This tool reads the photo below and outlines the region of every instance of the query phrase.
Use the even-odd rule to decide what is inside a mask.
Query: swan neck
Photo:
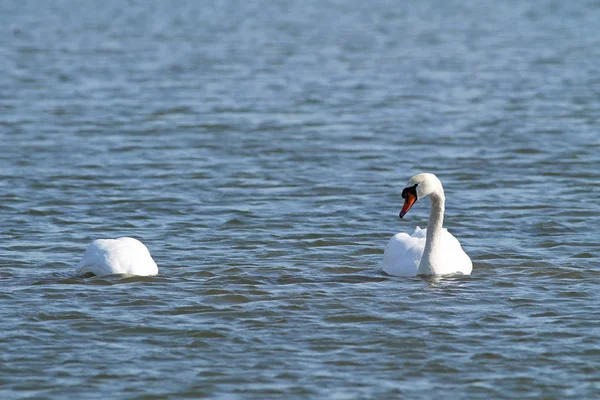
[[[442,229],[445,207],[445,202],[443,198],[438,196],[431,196],[431,204],[430,215],[427,227],[427,240],[430,242],[434,240],[439,238],[441,233]]]
[[[443,193],[436,193],[430,194],[431,204],[430,215],[427,227],[425,248],[418,269],[418,274],[431,275],[436,275],[435,266],[440,249],[443,231],[442,230],[445,207],[445,198]]]

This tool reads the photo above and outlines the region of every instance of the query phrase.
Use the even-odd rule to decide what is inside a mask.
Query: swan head
[[[417,200],[435,194],[444,197],[442,185],[438,178],[434,174],[428,173],[419,173],[421,174],[414,175],[408,182],[402,193],[402,197],[404,200],[404,204],[399,215],[400,219],[407,213]]]

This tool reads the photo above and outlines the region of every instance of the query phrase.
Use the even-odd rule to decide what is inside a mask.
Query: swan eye
[[[402,198],[406,198],[406,197],[409,193],[413,194],[417,199],[416,187],[419,185],[417,184],[414,185],[410,187],[404,188],[401,195],[402,195]]]

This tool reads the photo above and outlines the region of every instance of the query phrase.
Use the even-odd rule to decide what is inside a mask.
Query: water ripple
[[[0,48],[0,140],[0,211],[2,218],[0,270],[3,331],[0,381],[3,398],[332,398],[598,398],[598,253],[600,140],[598,136],[598,8],[590,3],[487,2],[476,7],[434,0],[401,7],[387,0],[372,2],[220,2],[207,6],[192,2],[101,3],[82,9],[65,0],[51,6],[13,1],[0,2],[0,34],[9,40]],[[383,249],[391,234],[427,224],[427,205],[418,203],[406,220],[398,220],[401,187],[414,172],[434,171],[446,185],[446,224],[475,262],[472,276],[396,278],[380,271]],[[92,238],[126,236],[142,239],[160,266],[157,277],[75,276],[74,268]]]

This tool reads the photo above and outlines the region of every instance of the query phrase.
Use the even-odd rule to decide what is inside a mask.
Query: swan
[[[458,273],[469,275],[472,270],[472,261],[462,248],[458,240],[450,233],[442,227],[445,207],[445,196],[441,182],[433,173],[420,173],[411,178],[402,192],[404,204],[399,215],[402,219],[417,200],[429,196],[431,201],[431,207],[429,221],[426,229],[416,228],[412,236],[402,232],[392,236],[385,249],[383,260],[383,271],[389,275],[400,276],[433,275],[442,275]]]
[[[99,239],[95,240],[89,245],[84,254],[76,269],[76,273],[81,274],[92,273],[97,276],[101,276],[117,274],[145,276],[152,276],[158,274],[158,268],[149,251],[143,243],[136,239],[128,237],[123,237],[116,239]]]

